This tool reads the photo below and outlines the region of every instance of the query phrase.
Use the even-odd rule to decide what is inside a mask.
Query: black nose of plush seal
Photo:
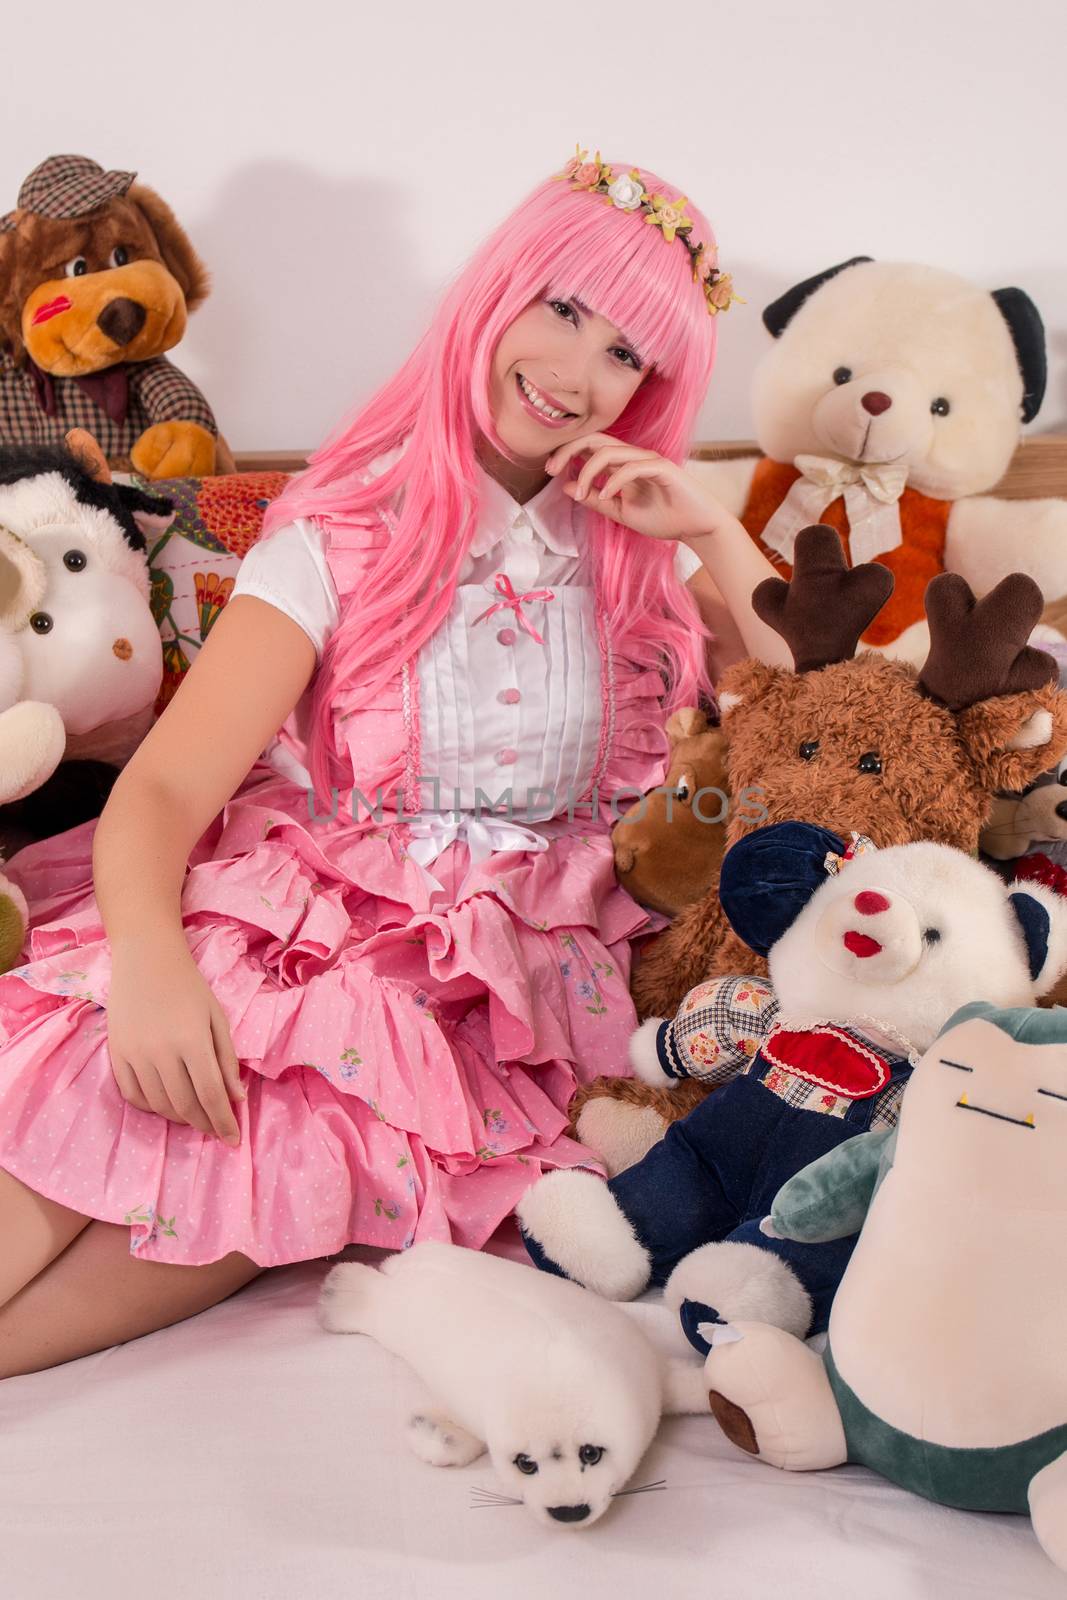
[[[556,1520],[565,1523],[579,1522],[585,1520],[590,1514],[590,1506],[585,1504],[570,1506],[561,1506],[548,1508],[550,1516]]]
[[[108,303],[98,316],[97,323],[107,337],[119,345],[127,344],[140,332],[146,320],[147,314],[145,307],[129,298],[115,298]]]

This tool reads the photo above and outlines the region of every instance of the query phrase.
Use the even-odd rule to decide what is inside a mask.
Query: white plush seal
[[[420,1458],[434,1465],[466,1465],[487,1450],[504,1484],[543,1522],[575,1527],[592,1525],[624,1487],[650,1444],[663,1413],[706,1412],[707,1398],[700,1362],[676,1360],[660,1351],[630,1315],[579,1286],[515,1262],[441,1243],[424,1242],[374,1268],[354,1263],[335,1266],[325,1281],[320,1310],[323,1326],[330,1332],[367,1334],[414,1367],[440,1407],[413,1417],[408,1424],[410,1444]]]

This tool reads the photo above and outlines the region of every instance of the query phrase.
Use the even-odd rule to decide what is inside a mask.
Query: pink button
[[[517,759],[517,751],[512,748],[505,748],[497,752],[496,759],[497,763],[503,765],[514,763]]]
[[[509,688],[502,691],[498,694],[498,699],[501,703],[511,705],[518,704],[521,698],[520,691],[514,688]]]
[[[497,634],[498,642],[504,645],[511,645],[515,642],[516,636],[515,630],[506,627],[499,630]]]

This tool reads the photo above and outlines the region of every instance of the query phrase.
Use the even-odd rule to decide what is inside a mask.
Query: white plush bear
[[[523,1196],[516,1211],[528,1251],[536,1264],[614,1299],[628,1299],[660,1284],[695,1348],[708,1350],[707,1325],[751,1319],[784,1327],[799,1337],[822,1331],[855,1242],[851,1236],[813,1245],[769,1238],[760,1226],[780,1188],[813,1159],[895,1124],[912,1066],[954,1011],[980,993],[999,1006],[1031,1006],[1067,968],[1067,901],[1037,883],[1007,886],[989,868],[949,846],[925,841],[878,850],[859,837],[848,850],[828,830],[789,821],[758,830],[734,845],[724,858],[719,890],[726,915],[751,948],[769,952],[770,981],[720,977],[692,989],[673,1020],[649,1019],[632,1039],[631,1060],[642,1077],[663,1087],[683,1077],[700,1078],[717,1087],[640,1160],[605,1184],[589,1171],[557,1171],[541,1177]]]
[[[953,274],[923,265],[881,263],[859,256],[795,286],[764,311],[764,322],[776,341],[756,371],[753,394],[756,435],[766,459],[691,465],[741,521],[785,576],[789,576],[796,532],[815,522],[829,523],[843,537],[852,565],[877,558],[895,574],[894,596],[863,635],[863,644],[920,664],[929,646],[922,599],[928,581],[941,570],[959,572],[981,596],[1011,571],[1032,575],[1048,601],[1067,594],[1067,502],[1059,500],[1001,500],[988,494],[1006,471],[1020,438],[1020,425],[1038,414],[1046,382],[1045,331],[1034,303],[1017,287],[988,292]]]

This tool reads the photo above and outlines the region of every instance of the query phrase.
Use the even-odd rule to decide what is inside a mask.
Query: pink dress
[[[354,1242],[396,1249],[430,1237],[479,1248],[546,1168],[596,1164],[567,1133],[567,1108],[577,1085],[601,1074],[624,1073],[635,1016],[628,990],[632,939],[658,925],[615,881],[608,814],[582,821],[561,814],[536,822],[538,850],[506,837],[487,856],[467,832],[436,825],[414,829],[387,808],[380,821],[344,803],[312,819],[305,785],[261,760],[192,851],[181,902],[191,954],[226,1012],[249,1098],[235,1107],[242,1133],[239,1148],[127,1105],[114,1085],[105,1035],[110,955],[90,881],[94,822],[20,851],[4,868],[32,906],[25,964],[0,979],[0,1165],[35,1190],[90,1217],[129,1226],[131,1250],[147,1259],[197,1265],[239,1250],[263,1267],[331,1254]],[[629,661],[626,637],[610,637],[590,579],[584,643],[586,677],[582,737],[582,791],[645,790],[662,779],[666,750],[659,675]],[[412,813],[422,804],[424,714],[433,711],[436,744],[446,738],[451,703],[424,707],[428,646],[368,709],[352,712],[343,688],[336,693],[332,743],[338,767],[370,798],[376,786],[398,785]],[[322,534],[330,574],[341,604],[389,543],[388,517],[332,524]],[[504,639],[512,611],[474,623],[471,593],[458,591],[450,626],[459,650],[479,626]],[[298,707],[279,741],[291,763],[305,752]],[[528,618],[563,618],[564,584],[551,600],[528,604]],[[555,657],[572,659],[581,608],[571,595],[570,628]],[[492,684],[493,705],[519,697]]]

